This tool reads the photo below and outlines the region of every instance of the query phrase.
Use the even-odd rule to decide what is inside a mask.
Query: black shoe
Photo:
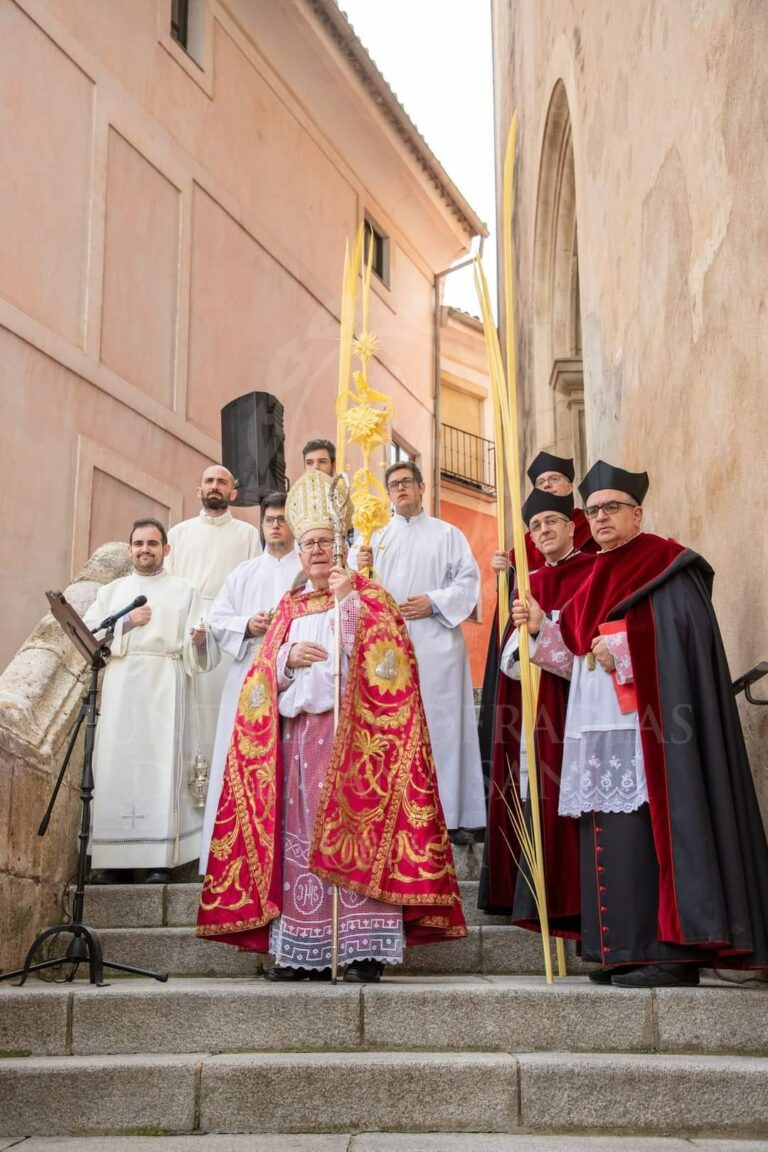
[[[383,963],[374,959],[366,959],[354,961],[347,965],[343,978],[344,982],[372,983],[380,981],[384,967]]]
[[[129,870],[121,869],[104,869],[91,872],[89,884],[94,885],[119,885],[131,882],[131,874]]]
[[[299,982],[310,978],[310,970],[301,967],[293,968],[287,966],[275,965],[265,970],[264,975],[264,979],[271,982]]]
[[[475,843],[475,835],[468,829],[461,827],[449,831],[449,836],[452,844],[459,846],[467,846]]]
[[[623,965],[616,965],[597,969],[588,973],[588,979],[593,983],[599,985],[610,985],[614,976],[634,970],[631,966]]]
[[[330,982],[332,978],[331,967],[320,969],[308,969],[308,978],[310,982]]]
[[[632,968],[620,974],[613,976],[611,982],[614,986],[630,988],[639,988],[643,989],[661,987],[694,987],[699,985],[699,967],[694,964],[652,964]]]
[[[148,873],[145,879],[145,884],[158,884],[167,885],[170,881],[170,876],[168,870],[155,870]]]

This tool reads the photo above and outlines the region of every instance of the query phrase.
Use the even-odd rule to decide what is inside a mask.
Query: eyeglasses
[[[415,480],[413,477],[410,477],[388,482],[387,489],[391,494],[401,489],[405,490],[411,487],[415,484]]]
[[[320,538],[316,540],[305,541],[298,544],[299,549],[302,553],[307,554],[311,553],[315,548],[325,551],[332,551],[334,544],[333,538]]]
[[[541,474],[535,481],[535,488],[539,490],[546,490],[550,487],[558,486],[562,484],[569,485],[570,483],[565,475],[554,472]]]
[[[568,523],[568,519],[565,517],[554,515],[543,518],[544,519],[530,523],[529,530],[532,536],[540,534],[544,529],[553,527],[559,522],[563,522]]]
[[[639,506],[625,501],[608,501],[602,504],[586,506],[584,510],[586,516],[589,520],[596,518],[601,511],[610,516],[617,514],[621,507],[628,507],[633,508]]]
[[[279,526],[283,526],[287,524],[287,519],[283,516],[277,516],[275,517],[265,517],[262,522],[264,527]]]

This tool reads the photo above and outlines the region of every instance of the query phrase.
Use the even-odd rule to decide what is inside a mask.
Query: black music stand
[[[158,973],[119,963],[104,960],[101,943],[95,930],[83,923],[87,851],[90,831],[90,810],[94,784],[92,767],[96,725],[99,713],[97,703],[99,673],[111,655],[114,625],[107,629],[102,640],[98,640],[61,593],[48,591],[46,595],[53,615],[68,637],[90,666],[90,678],[59,774],[46,811],[38,829],[38,836],[45,836],[51,814],[82,725],[86,721],[85,743],[80,791],[82,810],[79,838],[77,881],[70,921],[47,928],[40,932],[29,949],[22,969],[0,973],[0,982],[20,975],[19,987],[24,984],[29,973],[65,964],[73,966],[65,979],[72,982],[81,963],[89,963],[90,984],[104,986],[103,972],[105,968],[153,978],[161,982],[167,981],[168,973]],[[73,936],[64,955],[33,963],[33,957],[44,942],[62,934]]]

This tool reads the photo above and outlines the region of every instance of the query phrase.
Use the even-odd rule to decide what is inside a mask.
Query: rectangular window
[[[206,0],[169,0],[170,14],[170,39],[181,48],[188,59],[203,70],[205,63],[206,35]]]
[[[390,239],[380,231],[370,219],[366,216],[364,238],[364,254],[366,265],[372,248],[372,271],[385,286],[389,288],[390,274]]]
[[[414,460],[414,455],[400,442],[394,437],[390,443],[389,465]]]
[[[171,37],[186,50],[188,49],[189,35],[189,0],[171,0]]]

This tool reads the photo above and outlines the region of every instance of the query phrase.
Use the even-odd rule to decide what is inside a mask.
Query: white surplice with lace
[[[636,711],[621,713],[612,676],[598,664],[590,669],[586,657],[573,655],[564,644],[558,623],[545,619],[536,640],[531,642],[532,661],[546,670],[571,680],[566,718],[560,791],[559,814],[578,817],[587,812],[620,813],[632,812],[648,801],[648,796],[638,715]],[[605,637],[608,648],[614,656],[619,682],[628,684],[633,679],[630,655],[624,631]]]

